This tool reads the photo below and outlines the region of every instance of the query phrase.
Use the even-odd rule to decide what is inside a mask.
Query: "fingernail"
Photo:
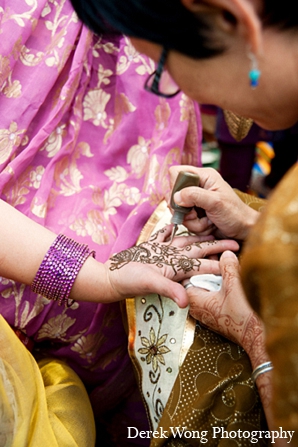
[[[237,256],[232,251],[226,250],[228,251],[224,251],[221,256],[221,258],[234,258],[234,259],[236,258],[237,260]]]
[[[181,201],[181,194],[180,192],[176,192],[174,196],[174,199],[175,203],[179,204]]]

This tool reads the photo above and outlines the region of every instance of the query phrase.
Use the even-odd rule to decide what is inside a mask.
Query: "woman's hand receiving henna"
[[[238,243],[232,240],[226,240],[214,241],[212,236],[184,236],[176,237],[170,246],[167,241],[171,232],[171,226],[167,226],[155,234],[146,242],[123,251],[112,256],[106,264],[107,272],[107,281],[109,282],[111,299],[107,296],[107,301],[114,301],[129,297],[151,293],[157,293],[173,299],[181,307],[186,307],[188,303],[187,293],[182,285],[177,283],[197,273],[209,273],[220,274],[219,261],[208,258],[227,250],[238,250]]]

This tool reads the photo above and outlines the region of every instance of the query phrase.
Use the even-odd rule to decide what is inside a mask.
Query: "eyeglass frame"
[[[161,56],[158,63],[157,68],[154,72],[149,75],[144,85],[144,89],[149,92],[161,97],[166,98],[171,98],[177,95],[181,90],[179,88],[176,92],[169,94],[162,93],[159,89],[159,85],[162,73],[164,69],[165,62],[169,51],[165,46],[162,51]],[[151,85],[149,85],[149,83],[153,77],[153,80]]]

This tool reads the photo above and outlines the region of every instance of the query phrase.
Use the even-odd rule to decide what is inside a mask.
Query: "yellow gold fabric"
[[[267,203],[267,199],[262,199],[258,197],[245,193],[236,189],[235,188],[235,193],[240,197],[243,202],[249,206],[249,207],[261,212],[263,211]]]
[[[298,199],[298,166],[296,165],[288,173],[274,191],[268,203],[257,224],[251,233],[243,253],[242,264],[242,274],[244,287],[248,298],[252,306],[260,315],[265,324],[266,334],[266,345],[270,358],[274,364],[273,377],[274,405],[273,409],[277,427],[283,426],[283,430],[295,430],[294,439],[298,431],[298,318]],[[297,446],[297,437],[293,444]]]
[[[17,337],[5,320],[0,315],[0,447],[93,447],[95,443],[95,429],[92,411],[87,393],[81,381],[71,368],[59,360],[47,359],[37,362]]]

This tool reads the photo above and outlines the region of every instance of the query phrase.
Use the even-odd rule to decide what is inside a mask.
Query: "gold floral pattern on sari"
[[[13,281],[5,279],[0,277],[0,285],[4,286],[1,291],[1,296],[5,299],[9,299],[13,298],[15,302],[15,312],[14,317],[13,326],[17,327],[26,332],[26,327],[31,320],[35,318],[38,314],[42,312],[44,308],[50,301],[41,296],[37,296],[34,304],[24,299],[24,294],[26,287],[24,284],[19,284]]]
[[[16,181],[11,180],[4,189],[4,192],[7,196],[11,205],[16,206],[20,205],[26,202],[26,197],[30,192],[33,189],[37,190],[40,186],[41,181],[45,170],[43,166],[40,165],[35,168],[30,167],[24,171]]]
[[[63,124],[59,126],[50,134],[45,143],[41,148],[40,151],[46,150],[45,151],[47,152],[47,156],[50,158],[55,156],[61,148],[62,146],[63,141],[63,137],[66,136],[66,126],[67,125]]]
[[[142,136],[138,136],[138,143],[130,148],[127,155],[127,160],[129,164],[131,164],[132,169],[138,179],[144,174],[147,167],[147,162],[149,158],[151,141],[149,140],[146,141]]]
[[[181,95],[169,101],[149,94],[143,88],[146,77],[155,70],[155,63],[147,57],[138,53],[127,37],[117,36],[110,38],[94,36],[78,19],[69,0],[12,0],[1,8],[0,47],[0,109],[6,111],[0,115],[0,186],[1,198],[35,221],[57,233],[61,232],[86,244],[96,251],[98,261],[105,262],[111,253],[133,245],[144,224],[156,206],[169,192],[169,166],[180,163],[188,133],[199,134],[200,121],[181,120]],[[0,299],[8,322],[37,338],[47,351],[71,360],[76,367],[98,372],[104,368],[112,372],[122,363],[127,361],[126,335],[123,328],[119,306],[112,307],[114,314],[108,318],[103,318],[107,305],[79,302],[72,309],[64,310],[55,303],[35,295],[28,287],[2,279],[0,283]],[[200,143],[186,148],[191,163],[196,164]],[[190,116],[196,106],[191,100],[188,104]],[[168,339],[160,346],[168,346]],[[168,331],[161,331],[159,338]],[[166,363],[168,354],[163,353]],[[158,365],[164,367],[159,360]]]
[[[91,120],[95,126],[101,126],[107,129],[107,122],[106,124],[107,114],[105,109],[108,102],[111,96],[102,90],[98,89],[99,90],[94,90],[89,92],[85,97],[83,104],[84,108],[84,120]]]
[[[24,144],[27,142],[22,140],[25,133],[25,129],[19,130],[17,123],[13,121],[10,124],[8,129],[0,129],[0,165],[7,161],[12,154],[14,149],[18,147],[23,143]]]
[[[64,341],[67,331],[75,322],[75,319],[69,317],[65,314],[62,314],[49,319],[47,323],[42,326],[42,327],[38,332],[37,340],[38,339],[49,337],[54,339],[58,338],[63,341]]]
[[[75,230],[76,235],[84,237],[90,236],[94,242],[100,245],[108,243],[109,239],[109,234],[107,233],[108,223],[103,218],[101,213],[97,210],[89,211],[86,217],[76,218],[74,222],[69,226],[74,232]]]
[[[128,38],[125,38],[125,42],[126,44],[124,48],[124,54],[120,56],[118,62],[116,71],[118,75],[120,75],[127,71],[131,64],[136,64],[136,72],[142,76],[146,74],[151,74],[155,69],[155,65],[153,61],[145,57],[136,50],[133,46]]]

